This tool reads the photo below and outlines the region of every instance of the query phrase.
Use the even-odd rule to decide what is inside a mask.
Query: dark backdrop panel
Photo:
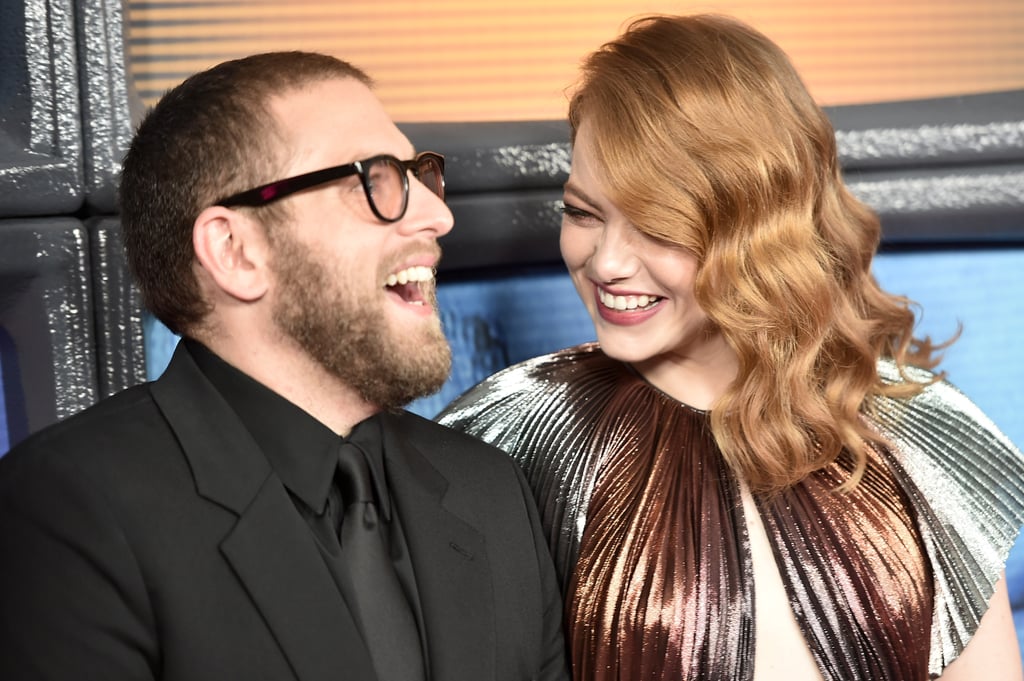
[[[19,220],[0,220],[0,327],[4,340],[1,352],[5,414],[8,444],[13,445],[31,432],[85,408],[97,400],[96,366],[88,234],[81,222],[68,218],[39,218]]]
[[[83,197],[81,121],[72,3],[68,0],[3,0],[0,4],[0,217],[51,215],[74,212],[82,205]]]
[[[886,247],[1019,242],[1024,238],[1024,90],[966,96],[827,108],[836,130],[841,163],[852,191],[877,211],[882,219]],[[568,126],[560,120],[500,123],[428,123],[400,125],[418,148],[436,150],[447,156],[449,202],[456,219],[455,229],[445,238],[442,271],[467,276],[486,275],[495,268],[558,264],[559,198],[571,163]]]
[[[90,239],[91,271],[95,318],[98,387],[99,397],[106,397],[146,379],[142,305],[141,298],[128,273],[119,232],[119,222],[116,217],[93,218],[87,222]]]
[[[74,5],[81,89],[81,109],[83,137],[83,162],[85,203],[93,214],[112,214],[116,212],[116,189],[121,160],[130,143],[134,120],[138,120],[143,107],[137,96],[133,80],[128,76],[125,43],[123,0],[77,0]]]

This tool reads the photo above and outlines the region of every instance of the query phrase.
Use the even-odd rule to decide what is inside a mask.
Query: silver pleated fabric
[[[588,344],[524,362],[493,376],[465,394],[437,418],[440,422],[480,437],[511,453],[522,465],[535,493],[566,597],[574,664],[579,678],[635,678],[652,673],[651,657],[676,679],[752,679],[754,641],[749,546],[741,511],[735,511],[738,486],[706,431],[707,414],[673,401],[625,366],[604,356],[596,345]],[[834,489],[850,472],[843,456],[778,498],[757,502],[798,622],[825,679],[916,679],[938,675],[962,650],[977,627],[1024,516],[1024,462],[1020,453],[971,402],[949,384],[939,381],[912,400],[878,399],[868,420],[895,446],[874,451],[862,484],[851,494],[836,495]],[[882,361],[878,368],[886,380],[900,380],[894,364]],[[680,613],[672,626],[665,626],[665,613]]]

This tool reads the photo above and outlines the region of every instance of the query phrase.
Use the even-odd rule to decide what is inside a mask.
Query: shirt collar
[[[342,438],[307,412],[261,383],[226,362],[199,342],[188,338],[182,341],[201,371],[230,405],[258,444],[287,489],[317,514],[323,513],[337,465],[338,448],[345,439],[359,447],[368,460],[380,510],[386,521],[390,521],[390,504],[383,462],[382,429],[376,414],[357,424],[347,438]]]

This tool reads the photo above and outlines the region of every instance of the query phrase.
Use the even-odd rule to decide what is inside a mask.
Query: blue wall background
[[[943,366],[952,382],[973,399],[1019,447],[1024,440],[1024,355],[1016,349],[1018,339],[1024,335],[1024,248],[882,253],[875,260],[875,274],[884,289],[909,297],[920,305],[918,333],[939,340],[950,338],[962,324],[961,337],[946,351]],[[454,353],[452,375],[438,394],[414,402],[409,409],[430,418],[455,397],[491,373],[521,360],[595,338],[592,326],[567,274],[559,266],[515,276],[439,283],[438,296],[442,319]],[[177,340],[158,323],[150,319],[147,331],[147,372],[153,379],[163,371]]]

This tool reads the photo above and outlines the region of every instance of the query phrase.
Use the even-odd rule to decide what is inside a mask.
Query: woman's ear
[[[202,211],[193,225],[193,246],[199,265],[224,293],[244,302],[255,302],[267,293],[269,281],[269,246],[262,224],[244,213],[220,206],[211,206]]]

